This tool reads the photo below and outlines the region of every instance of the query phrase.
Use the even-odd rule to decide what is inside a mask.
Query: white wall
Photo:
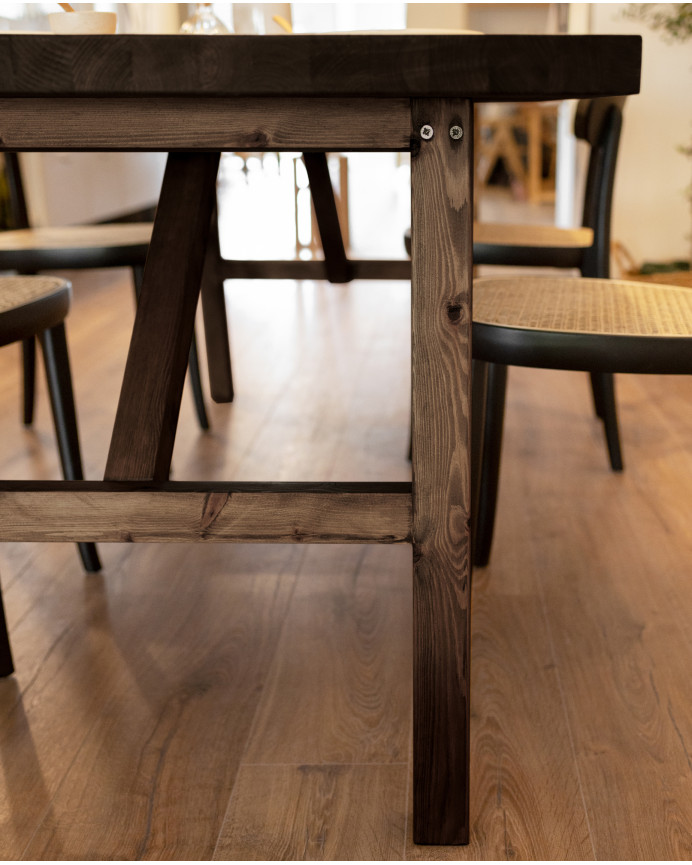
[[[166,156],[162,153],[22,153],[22,172],[32,225],[64,225],[103,220],[150,206],[158,201]]]
[[[689,258],[692,221],[688,197],[692,171],[692,159],[677,152],[678,146],[690,143],[692,135],[692,42],[669,44],[642,23],[622,18],[626,4],[591,4],[591,33],[630,34],[642,33],[643,39],[642,81],[640,94],[629,98],[625,108],[623,132],[616,179],[613,221],[613,240],[621,240],[637,261]]]

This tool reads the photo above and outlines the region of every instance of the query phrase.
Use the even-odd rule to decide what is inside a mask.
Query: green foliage
[[[657,4],[645,3],[643,4],[629,4],[625,14],[629,19],[642,21],[655,30],[662,31],[669,41],[685,41],[692,38],[692,3],[672,4]]]

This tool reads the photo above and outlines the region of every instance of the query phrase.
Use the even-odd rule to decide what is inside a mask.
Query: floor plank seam
[[[224,834],[224,829],[228,820],[235,794],[237,789],[238,777],[244,765],[243,758],[246,753],[253,734],[257,716],[262,702],[260,697],[256,703],[252,719],[249,725],[244,747],[239,759],[238,766],[232,788],[231,788],[223,818],[220,823],[219,829],[210,860],[215,861],[218,849]],[[290,611],[298,581],[303,568],[309,547],[306,545],[302,548],[300,561],[297,568],[281,625],[277,633],[271,662],[268,666],[264,680],[264,687],[270,675],[280,644],[286,621]]]
[[[554,639],[549,617],[543,582],[540,577],[538,568],[534,568],[539,596],[541,605],[541,609],[554,666],[554,670],[560,696],[560,700],[568,737],[581,800],[594,861],[598,860],[595,846],[595,842],[585,794],[583,781],[577,757],[574,736],[567,706],[567,701]]]

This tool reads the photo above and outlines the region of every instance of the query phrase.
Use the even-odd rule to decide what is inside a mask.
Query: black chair
[[[71,377],[64,324],[64,320],[69,310],[71,298],[71,284],[62,278],[44,276],[0,276],[0,346],[24,340],[37,338],[41,344],[63,475],[66,480],[83,480],[83,473]],[[95,545],[91,543],[79,543],[78,548],[85,570],[92,573],[100,570],[101,566]]]
[[[474,265],[496,265],[518,267],[549,267],[579,270],[584,277],[605,278],[610,277],[610,232],[613,189],[625,97],[600,97],[581,100],[577,104],[574,126],[574,135],[589,145],[590,151],[585,189],[581,227],[566,229],[550,226],[515,225],[504,223],[474,223]],[[590,372],[596,414],[603,420],[611,468],[616,471],[624,469],[618,428],[613,375],[606,373]],[[485,447],[486,461],[492,462],[493,452],[498,466],[508,368],[501,366],[488,372],[488,424],[496,439],[496,448]],[[489,468],[486,494],[492,495],[494,472]],[[410,236],[408,232],[404,242],[410,254]]]
[[[577,106],[574,128],[575,136],[587,142],[590,148],[583,207],[582,228],[578,230],[543,227],[480,224],[474,235],[474,263],[479,264],[579,269],[584,278],[606,278],[610,277],[610,231],[613,188],[625,97],[606,97],[580,101]],[[488,367],[486,379],[487,392],[483,450],[483,503],[479,510],[479,520],[494,518],[498,485],[507,379],[507,365],[499,364]],[[621,472],[623,464],[615,400],[614,378],[611,372],[592,370],[586,366],[589,371],[596,413],[603,421],[611,468]],[[477,565],[487,564],[494,526],[480,523],[475,554]],[[481,230],[492,237],[491,243],[481,240]]]
[[[474,372],[474,414],[477,429],[482,429],[488,373],[495,368],[509,365],[568,370],[581,370],[610,375],[619,373],[692,374],[692,291],[674,286],[602,279],[518,276],[514,277],[477,279],[474,284],[473,354]],[[494,449],[497,436],[474,436],[473,468],[475,509],[474,532],[474,564],[485,565],[489,558],[494,524],[496,496],[486,494],[486,488],[498,479],[488,477],[495,460],[487,461],[483,452],[487,441]]]
[[[14,153],[4,153],[4,160],[10,195],[10,207],[14,228],[0,233],[0,270],[29,274],[48,271],[96,268],[127,267],[132,269],[135,295],[138,299],[152,227],[151,222],[113,222],[101,224],[36,228],[30,226],[18,156]],[[25,340],[23,347],[24,373],[24,424],[31,424],[33,419],[35,364],[35,342],[33,338]],[[207,430],[209,426],[201,382],[196,338],[193,334],[189,363],[190,381],[200,428]]]

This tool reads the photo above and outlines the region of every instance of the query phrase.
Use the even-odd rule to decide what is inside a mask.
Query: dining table
[[[0,483],[0,541],[343,543],[412,545],[413,604],[414,842],[421,844],[463,844],[469,841],[470,616],[472,495],[470,478],[473,173],[473,107],[476,102],[559,100],[639,92],[642,39],[627,35],[487,35],[395,32],[388,33],[245,36],[0,34],[0,151],[162,151],[168,154],[103,480],[80,481],[4,481]],[[412,483],[292,483],[170,480],[171,457],[215,199],[218,164],[222,151],[409,152],[411,159],[411,397]],[[12,660],[4,617],[0,616],[0,675],[12,673]]]

